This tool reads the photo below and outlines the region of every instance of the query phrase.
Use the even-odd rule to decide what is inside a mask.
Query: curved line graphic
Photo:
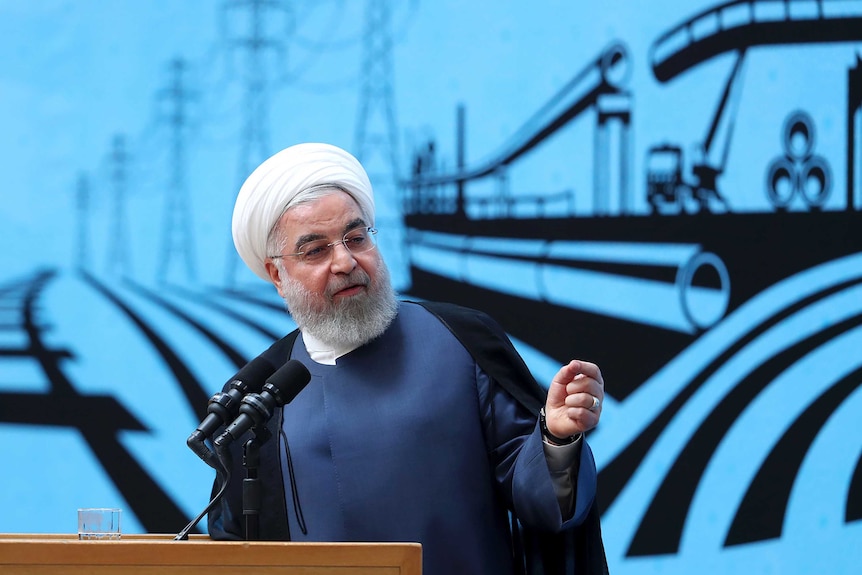
[[[119,308],[138,328],[151,343],[170,369],[184,394],[189,405],[198,420],[202,420],[207,414],[207,406],[209,398],[198,380],[170,346],[156,332],[146,321],[107,287],[86,271],[82,271],[85,281],[91,285]]]
[[[729,546],[774,538],[781,536],[786,510],[793,486],[806,453],[828,418],[847,397],[862,385],[862,367],[858,367],[827,390],[806,410],[796,420],[784,434],[769,454],[748,489],[729,529],[724,544]]]
[[[718,369],[729,361],[747,345],[767,331],[769,327],[795,313],[820,297],[825,297],[855,284],[862,283],[862,278],[853,282],[845,283],[814,295],[783,311],[776,314],[771,322],[764,323],[747,334],[743,334],[735,343],[721,353],[688,381],[687,385],[676,394],[650,423],[639,431],[632,441],[605,465],[601,469],[599,474],[602,487],[599,496],[602,509],[608,509],[625,488],[659,438],[687,402],[709,377],[713,376]],[[601,440],[602,431],[598,431],[591,439],[591,444]],[[602,453],[602,448],[598,448],[596,453]],[[654,400],[651,404],[661,404]]]
[[[691,419],[685,422],[679,417],[687,404],[712,377],[742,349],[773,326],[815,302],[862,283],[862,252],[822,264],[786,279],[761,292],[703,335],[613,410],[606,412],[602,426],[592,434],[590,440],[596,454],[602,488],[599,492],[599,505],[604,510],[603,521],[620,536],[620,555],[624,554],[629,541],[625,534],[633,536],[637,523],[632,524],[632,518],[640,518],[645,514],[663,475],[656,475],[656,465],[670,467],[675,459],[673,453],[685,447],[659,450],[658,446],[672,439],[669,445],[679,441],[668,431],[675,425],[691,425]],[[627,421],[625,426],[613,425],[618,420]]]
[[[733,386],[725,392],[715,389],[710,393],[719,395],[716,402],[691,434],[653,497],[629,547],[628,555],[648,555],[678,552],[682,532],[695,491],[700,483],[703,472],[730,428],[746,407],[781,373],[797,360],[821,345],[862,324],[862,305],[857,305],[857,310],[848,310],[852,315],[821,330],[806,335],[760,360],[759,364],[739,380],[728,382],[731,372],[719,378],[718,372],[711,377],[713,388]],[[786,327],[770,320],[771,331],[784,329],[797,336],[797,331],[792,322]],[[857,287],[847,289],[854,294],[842,299],[862,302],[862,291]],[[741,350],[732,361],[739,362],[746,351]],[[817,306],[828,298],[824,297],[805,308]],[[700,393],[709,393],[710,384],[706,382]],[[752,339],[749,348],[758,347],[758,341]],[[774,516],[766,520],[773,523],[778,510],[772,509]],[[807,314],[810,309],[803,309],[793,315]],[[846,294],[840,293],[828,299],[840,298]],[[769,334],[765,332],[760,339],[766,340]]]
[[[274,340],[281,338],[284,334],[276,332],[255,321],[216,301],[210,294],[194,292],[177,286],[172,286],[172,292],[185,299],[199,303],[205,301],[207,307],[257,332],[267,338]],[[285,314],[283,307],[280,311]]]
[[[166,299],[141,285],[128,280],[127,284],[130,288],[174,315],[185,322],[193,328],[218,349],[239,369],[248,362],[248,358],[244,356],[234,347],[229,344],[226,340],[190,315]]]
[[[849,522],[862,520],[862,456],[858,461],[851,480],[848,494],[846,511],[845,516],[845,521]]]

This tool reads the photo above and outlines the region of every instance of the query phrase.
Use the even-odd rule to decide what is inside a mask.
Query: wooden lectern
[[[173,535],[123,535],[120,541],[79,541],[76,534],[0,534],[0,574],[15,575],[213,575],[241,573],[245,575],[421,575],[421,546],[417,543],[319,543],[242,541],[234,542],[211,541],[206,535],[193,535],[186,541],[173,541]]]

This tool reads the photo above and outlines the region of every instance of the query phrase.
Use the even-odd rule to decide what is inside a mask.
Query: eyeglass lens
[[[301,246],[299,250],[300,257],[305,261],[311,263],[323,260],[329,256],[337,244],[342,244],[352,253],[360,253],[370,249],[375,245],[372,238],[377,229],[371,228],[358,228],[347,233],[341,240],[330,243],[325,240],[319,240],[307,243]]]

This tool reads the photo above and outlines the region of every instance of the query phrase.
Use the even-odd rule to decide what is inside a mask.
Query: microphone
[[[187,446],[209,465],[214,467],[213,455],[204,442],[221,426],[225,425],[238,415],[242,398],[247,394],[261,389],[263,381],[275,372],[275,366],[268,360],[259,356],[246,365],[225,384],[226,391],[219,392],[212,396],[208,403],[208,415],[192,433],[187,440]]]
[[[239,416],[213,442],[219,452],[251,428],[267,421],[272,417],[273,410],[290,402],[301,392],[310,380],[311,376],[306,367],[300,362],[296,360],[290,360],[267,379],[260,393],[251,393],[242,398],[239,409]]]

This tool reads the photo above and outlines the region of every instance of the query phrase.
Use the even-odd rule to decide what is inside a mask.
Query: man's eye
[[[302,250],[303,254],[306,258],[316,258],[324,255],[328,248],[324,245],[320,245],[316,246],[310,246],[304,250]]]
[[[362,245],[366,242],[366,237],[361,234],[360,235],[352,237],[347,238],[346,242],[352,247],[357,247]]]

